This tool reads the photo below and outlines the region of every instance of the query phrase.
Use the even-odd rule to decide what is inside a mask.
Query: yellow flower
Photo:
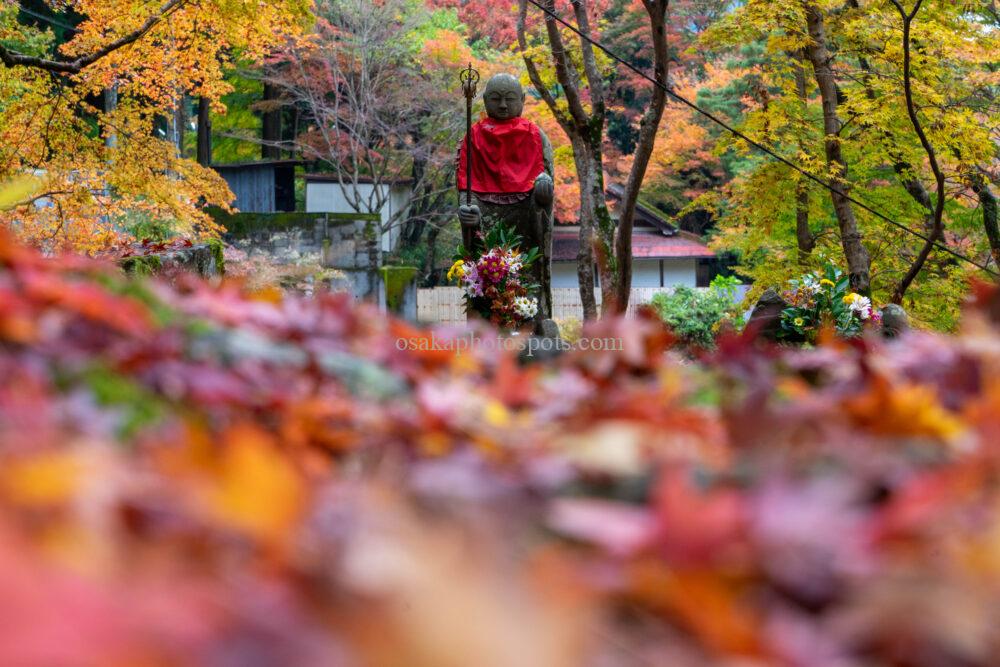
[[[452,265],[447,274],[447,279],[450,281],[456,281],[461,279],[465,275],[464,264],[464,260],[458,260]]]
[[[846,304],[851,304],[855,302],[859,299],[861,295],[854,293],[850,293],[843,297],[843,302]]]
[[[794,323],[796,326],[800,326],[800,327],[804,325],[804,319],[800,317],[799,318],[795,318]]]
[[[820,285],[828,285],[832,287],[835,287],[835,283],[833,281],[824,278],[820,281]]]
[[[483,416],[486,422],[490,425],[499,428],[503,428],[509,425],[511,420],[511,414],[504,404],[495,400],[491,400],[484,408]]]

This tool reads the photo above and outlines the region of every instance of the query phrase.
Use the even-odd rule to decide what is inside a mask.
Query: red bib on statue
[[[535,180],[544,170],[543,151],[540,130],[534,123],[524,118],[520,117],[508,120],[496,120],[487,118],[472,126],[472,190],[478,193],[491,194],[524,193],[533,190]],[[463,191],[468,187],[466,172],[467,159],[465,138],[459,146],[459,154],[457,180],[458,188]]]

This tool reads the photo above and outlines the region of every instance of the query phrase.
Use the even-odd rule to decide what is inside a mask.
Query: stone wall
[[[357,298],[384,302],[381,272],[382,252],[378,242],[380,221],[378,215],[321,213],[247,213],[227,214],[217,210],[213,215],[217,222],[226,229],[222,240],[252,257],[265,256],[275,264],[317,264],[324,268],[334,269],[344,277],[331,280],[331,289],[350,290]]]

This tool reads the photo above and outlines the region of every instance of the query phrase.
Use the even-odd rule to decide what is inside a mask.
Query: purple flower
[[[483,283],[479,271],[478,265],[469,263],[467,266],[469,267],[462,279],[463,286],[466,292],[470,296],[479,297],[483,295]]]

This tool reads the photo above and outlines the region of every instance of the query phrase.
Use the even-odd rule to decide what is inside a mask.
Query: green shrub
[[[174,229],[176,225],[176,221],[154,218],[144,211],[133,210],[124,214],[120,220],[121,227],[138,241],[147,240],[157,243],[165,242],[175,236]]]
[[[736,290],[740,283],[731,277],[713,281],[711,289],[705,290],[698,290],[688,287],[676,287],[672,293],[658,293],[653,298],[651,304],[662,320],[666,323],[685,345],[706,348],[714,347],[715,335],[720,324],[727,320],[734,320],[737,303]]]

